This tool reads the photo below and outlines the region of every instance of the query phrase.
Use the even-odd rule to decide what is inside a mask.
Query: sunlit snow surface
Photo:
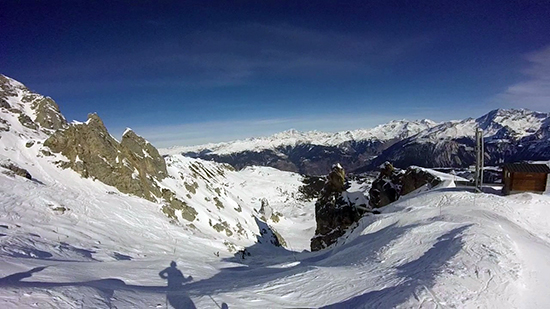
[[[46,134],[23,127],[17,119],[18,114],[1,111],[10,131],[0,132],[0,162],[10,160],[30,172],[32,180],[0,172],[0,308],[207,308],[289,308],[331,307],[338,308],[549,308],[550,262],[550,197],[546,195],[522,194],[504,197],[489,193],[475,194],[454,186],[454,176],[444,180],[443,185],[430,191],[420,190],[383,209],[381,214],[366,216],[332,248],[314,253],[305,251],[315,231],[314,206],[312,201],[301,201],[296,193],[301,182],[300,175],[263,167],[252,167],[238,172],[227,169],[219,174],[220,164],[176,156],[166,157],[170,177],[163,180],[160,185],[174,190],[178,197],[197,210],[197,218],[191,223],[181,218],[174,223],[161,212],[162,205],[124,194],[98,181],[81,178],[75,171],[58,169],[52,162],[65,159],[60,156],[45,156],[40,150]],[[267,220],[270,225],[283,236],[287,244],[286,248],[275,248],[259,236],[263,223],[256,220],[262,199],[267,199],[272,212],[281,213],[279,222]],[[159,275],[173,260],[183,275],[181,288],[171,289]],[[211,224],[225,221],[233,229],[232,235],[214,230]],[[228,244],[238,249],[246,247],[250,255],[243,260]],[[356,184],[352,188],[355,192],[367,190],[366,186]],[[23,112],[33,118],[32,112],[22,107]],[[241,233],[234,231],[238,223],[243,228]],[[216,196],[223,207],[214,202]]]
[[[445,307],[468,308],[542,308],[550,305],[547,289],[550,283],[550,267],[548,257],[550,253],[550,197],[543,195],[525,194],[503,197],[487,193],[475,194],[453,186],[449,181],[446,187],[404,198],[383,210],[382,214],[363,218],[358,226],[333,248],[314,253],[249,244],[252,255],[244,260],[236,258],[215,240],[186,227],[170,224],[155,204],[130,196],[106,193],[110,188],[97,182],[80,178],[70,171],[57,171],[58,181],[37,182],[0,175],[2,261],[0,285],[1,308],[151,308],[169,306],[182,309],[191,302],[199,308],[216,308],[224,302],[231,308],[275,308],[332,306],[336,308],[428,308]],[[167,294],[166,282],[157,275],[174,260],[187,280],[177,294]],[[311,214],[287,211],[287,216],[294,216],[285,227],[290,243],[308,244],[311,233],[291,233],[302,215],[312,220]],[[254,181],[252,169],[243,172],[243,181]],[[61,206],[70,209],[62,214],[54,208]]]

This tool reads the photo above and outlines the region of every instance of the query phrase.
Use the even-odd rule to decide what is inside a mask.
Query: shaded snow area
[[[227,194],[238,194],[244,208],[253,203],[251,191],[258,196],[271,196],[271,211],[283,213],[277,229],[291,246],[284,248],[265,245],[256,240],[240,239],[211,231],[203,226],[208,210],[200,210],[196,229],[184,224],[171,224],[155,203],[122,194],[96,181],[82,179],[72,172],[53,168],[48,171],[53,178],[29,180],[0,174],[0,238],[1,242],[0,301],[2,308],[190,308],[220,308],[224,303],[230,308],[287,308],[292,307],[363,308],[542,308],[550,306],[547,288],[550,284],[550,197],[545,195],[522,194],[505,197],[488,194],[476,194],[453,187],[452,182],[431,191],[409,195],[383,209],[381,214],[365,216],[356,227],[331,248],[315,253],[304,251],[313,233],[313,208],[285,207],[284,193],[277,198],[277,186],[266,181],[276,170],[260,168],[250,168],[226,177]],[[247,248],[245,258],[227,250],[222,241],[232,241]],[[170,162],[171,173],[189,159],[183,158]],[[229,213],[225,221],[245,220]],[[251,219],[261,229],[263,223]],[[199,188],[195,195],[207,192]],[[158,275],[161,271],[168,280]]]

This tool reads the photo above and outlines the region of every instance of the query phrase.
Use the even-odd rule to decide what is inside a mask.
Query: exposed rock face
[[[61,113],[57,104],[52,99],[33,92],[20,83],[3,75],[0,74],[0,107],[5,108],[19,115],[18,120],[26,127],[35,130],[39,128],[52,130],[56,130],[67,126],[66,120]],[[17,103],[13,106],[7,102],[10,97],[18,98],[21,103]],[[27,103],[31,109],[34,114],[29,114],[25,113]]]
[[[395,201],[399,198],[402,184],[401,181],[401,173],[395,170],[392,164],[387,162],[382,165],[379,177],[372,183],[372,187],[369,191],[369,205],[374,208],[382,207],[391,203]]]
[[[51,98],[47,97],[41,97],[36,99],[35,99],[31,106],[36,112],[36,117],[35,122],[39,124],[42,127],[55,130],[60,129],[66,126],[67,124],[66,120],[61,113],[58,106]]]
[[[399,199],[400,196],[407,194],[423,186],[428,185],[430,188],[438,184],[442,181],[437,177],[419,168],[411,167],[404,171],[397,171],[390,162],[385,162],[381,167],[380,175],[373,183],[369,193],[369,205],[374,208],[377,208],[385,206]]]
[[[162,189],[162,195],[163,199],[167,202],[167,205],[163,206],[162,211],[170,218],[177,221],[176,211],[180,211],[182,218],[188,221],[194,221],[198,213],[194,208],[189,206],[183,201],[177,198],[175,194],[170,190],[166,189]]]
[[[30,180],[32,177],[30,173],[26,170],[7,160],[8,161],[3,162],[0,162],[0,166],[7,169],[11,175],[15,175],[26,178]]]
[[[60,153],[68,158],[70,162],[63,162],[62,166],[71,168],[78,172],[84,177],[92,177],[117,188],[122,192],[137,195],[153,201],[161,197],[160,189],[155,180],[160,180],[167,176],[166,167],[163,159],[153,147],[140,137],[131,132],[126,132],[120,144],[109,134],[102,121],[96,114],[90,114],[86,123],[74,124],[63,130],[59,130],[44,142],[44,146],[49,147],[53,152]]]
[[[400,196],[405,195],[420,188],[427,185],[430,189],[434,187],[441,183],[441,179],[437,177],[430,173],[418,168],[409,167],[402,176],[401,179],[402,186],[401,187]]]
[[[74,124],[55,132],[44,142],[44,146],[49,147],[53,152],[62,154],[70,160],[66,162],[61,162],[61,166],[65,168],[72,168],[83,176],[99,180],[118,189],[122,192],[142,197],[152,201],[164,200],[165,204],[161,210],[172,220],[178,220],[176,213],[180,213],[182,218],[189,221],[195,220],[197,213],[195,209],[189,206],[183,201],[177,198],[175,193],[159,186],[157,182],[168,176],[165,160],[160,155],[155,147],[129,129],[124,133],[120,143],[109,134],[101,119],[95,114],[90,114],[86,123]]]
[[[141,137],[136,134],[131,130],[126,130],[122,137],[120,145],[124,149],[130,154],[132,154],[141,159],[140,164],[146,174],[152,175],[160,179],[166,177],[168,173],[167,173],[165,161],[154,146]]]
[[[311,251],[317,251],[323,249],[336,242],[338,238],[346,232],[347,228],[359,220],[362,215],[351,202],[347,198],[345,194],[346,185],[345,180],[345,171],[339,164],[335,164],[327,177],[326,181],[315,207],[317,224],[315,236],[311,239]]]
[[[324,186],[325,181],[324,177],[312,176],[304,176],[303,181],[302,179],[303,184],[298,190],[300,194],[300,198],[307,201],[311,201],[319,196]]]

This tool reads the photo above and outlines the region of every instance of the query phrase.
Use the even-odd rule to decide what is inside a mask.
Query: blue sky
[[[264,135],[288,129],[332,131],[371,127],[390,120],[430,118],[437,121],[479,116],[492,109],[517,107],[543,111],[550,110],[550,3],[545,1],[179,1],[21,1],[4,0],[0,2],[0,73],[19,80],[35,91],[53,98],[69,120],[85,120],[88,112],[97,112],[114,135],[118,136],[129,126],[158,146],[185,145]]]

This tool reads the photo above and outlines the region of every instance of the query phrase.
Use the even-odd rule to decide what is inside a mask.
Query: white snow
[[[130,128],[126,128],[122,135],[123,136],[124,136],[128,133],[132,131],[134,131]]]
[[[65,158],[60,155],[46,156],[40,151],[47,134],[23,127],[12,113],[0,108],[0,115],[9,125],[10,130],[0,132],[0,161],[10,160],[31,173],[33,180],[7,174],[0,167],[0,308],[188,308],[191,303],[198,308],[220,308],[223,303],[232,308],[550,308],[550,258],[550,196],[525,193],[509,196],[471,192],[453,185],[454,176],[446,176],[443,184],[431,190],[413,193],[382,209],[380,214],[366,216],[331,248],[314,253],[306,251],[315,229],[313,202],[302,201],[298,192],[302,176],[265,167],[251,167],[236,172],[224,165],[175,155],[166,158],[169,176],[158,184],[173,190],[179,198],[198,212],[194,222],[188,222],[177,213],[178,221],[171,221],[161,210],[162,204],[127,195],[96,180],[81,178],[75,171],[59,169],[54,163]],[[264,218],[287,242],[285,249],[271,246],[259,232],[268,225],[258,220],[262,200],[267,200],[271,213],[281,213],[278,223],[270,218]],[[185,277],[182,287],[174,291],[167,288],[167,281],[158,275],[174,260]],[[352,184],[347,198],[354,199],[368,189],[368,183]],[[250,254],[244,260],[234,251],[245,247]],[[211,225],[225,223],[229,230],[216,231]],[[24,145],[30,140],[37,142],[29,148]]]
[[[477,194],[448,186],[410,195],[383,209],[382,214],[367,216],[332,248],[314,253],[305,251],[314,232],[313,204],[300,204],[294,197],[301,176],[269,168],[253,167],[237,172],[225,169],[219,164],[177,156],[168,157],[169,173],[177,179],[168,178],[161,184],[176,188],[178,194],[200,212],[194,229],[187,224],[171,224],[157,204],[123,194],[99,182],[81,178],[71,170],[60,170],[38,158],[28,167],[39,182],[0,174],[0,231],[1,235],[0,300],[2,308],[41,307],[84,308],[143,308],[171,306],[177,309],[190,300],[198,308],[215,308],[225,302],[231,308],[278,308],[301,307],[362,308],[428,308],[443,307],[466,308],[542,308],[550,306],[546,290],[550,280],[550,212],[550,196],[523,194],[505,197],[489,194]],[[282,214],[280,223],[270,222],[290,244],[285,249],[255,244],[254,223],[248,220],[259,206],[261,197],[268,198],[271,209]],[[166,282],[157,274],[173,260],[186,277],[192,276],[176,296],[167,293]],[[207,222],[218,217],[235,227],[237,221],[244,225],[248,237],[215,232]],[[239,248],[246,246],[252,255],[244,260],[234,256],[223,242],[232,242]],[[182,177],[186,184],[199,183],[193,195],[181,183]],[[224,208],[218,209],[207,198],[223,200]],[[364,190],[366,185],[354,184],[356,192]],[[240,206],[241,212],[233,211]]]
[[[273,149],[282,146],[292,146],[309,143],[313,145],[336,146],[348,141],[359,141],[376,139],[384,141],[399,137],[404,138],[414,135],[426,129],[438,124],[430,120],[424,119],[425,120],[409,121],[405,120],[393,121],[376,127],[371,129],[364,129],[332,133],[328,133],[316,131],[302,132],[293,129],[279,133],[266,137],[252,138],[223,143],[201,145],[197,146],[175,147],[164,149],[159,149],[161,154],[178,154],[184,152],[199,152],[205,150],[209,150],[213,153],[220,154],[227,154],[245,151],[254,151],[258,152],[267,149]]]
[[[483,134],[485,138],[494,138],[498,131],[505,127],[512,131],[513,137],[517,139],[527,136],[536,132],[544,125],[544,121],[547,121],[549,114],[530,111],[523,109],[513,109],[509,110],[496,110],[491,112],[484,116],[477,119],[470,118],[459,121],[449,121],[432,127],[418,134],[415,138],[420,141],[433,141],[458,138],[463,137],[473,137],[478,126],[484,130]]]

